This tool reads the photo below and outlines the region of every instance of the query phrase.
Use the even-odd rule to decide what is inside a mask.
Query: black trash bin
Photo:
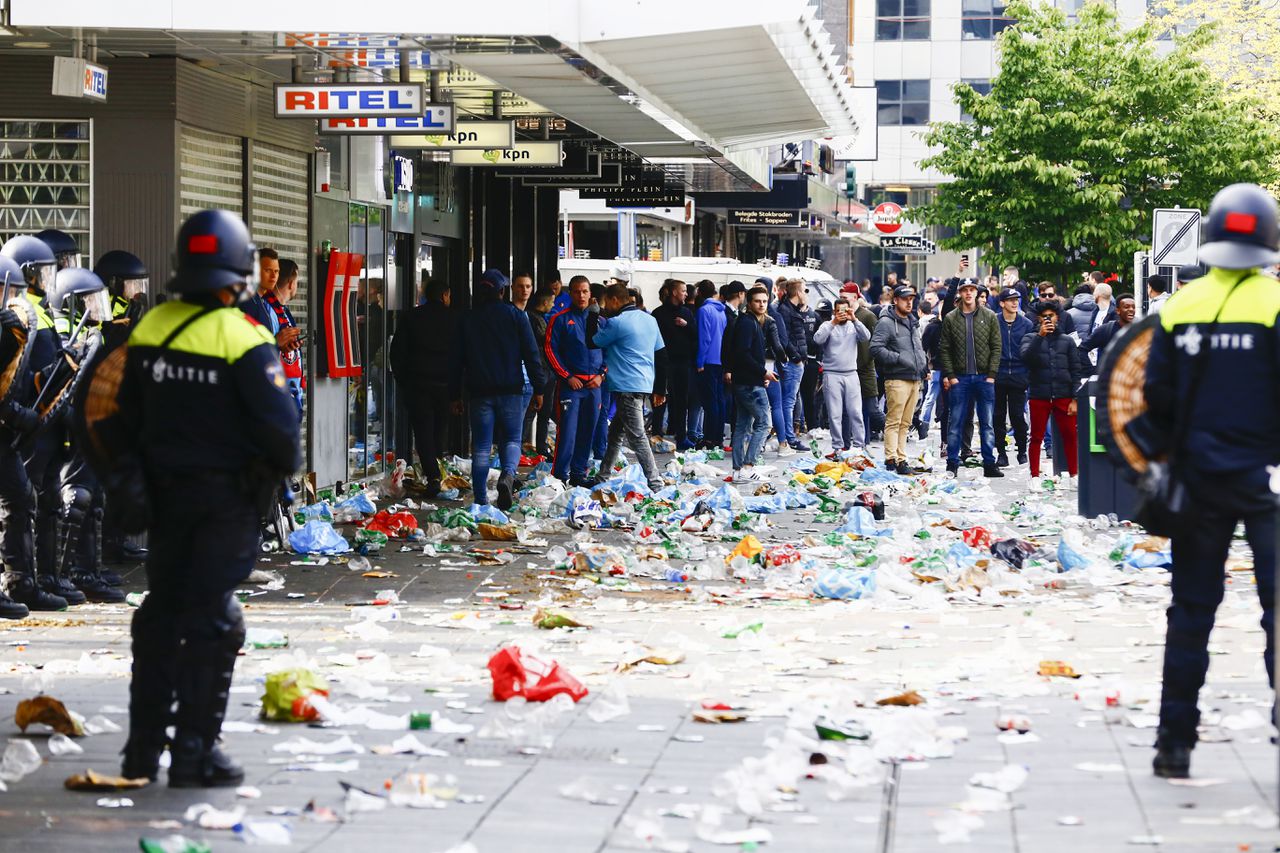
[[[1114,514],[1121,520],[1131,520],[1137,497],[1136,487],[1126,478],[1127,472],[1116,465],[1097,438],[1097,415],[1094,403],[1096,392],[1096,378],[1091,378],[1083,384],[1077,398],[1078,479],[1078,512],[1086,518]]]

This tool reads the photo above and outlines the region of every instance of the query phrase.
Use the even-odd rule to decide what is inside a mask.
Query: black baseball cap
[[[899,285],[893,289],[893,296],[896,298],[914,298],[916,294],[915,290],[912,286],[906,285]]]
[[[999,293],[998,301],[1002,302],[1011,299],[1021,299],[1022,294],[1016,288],[1007,288]]]

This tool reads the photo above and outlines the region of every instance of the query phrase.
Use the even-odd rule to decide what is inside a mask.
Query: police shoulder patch
[[[281,390],[285,389],[287,384],[283,369],[280,363],[272,361],[266,368],[266,375],[273,385]]]

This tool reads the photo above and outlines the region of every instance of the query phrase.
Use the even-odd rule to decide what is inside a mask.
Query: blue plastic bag
[[[302,554],[321,554],[328,555],[346,553],[352,550],[350,544],[328,521],[314,519],[307,522],[300,528],[289,534],[289,545],[296,552]]]
[[[783,494],[788,509],[795,509],[809,507],[819,503],[818,498],[814,495],[806,491],[798,489],[790,489]]]
[[[875,468],[868,468],[860,473],[859,482],[864,485],[875,485],[893,482],[901,482],[904,478],[897,474],[889,472],[883,469]]]
[[[338,503],[336,509],[352,509],[364,514],[373,514],[377,511],[375,505],[364,491],[360,491]]]
[[[304,517],[304,522],[316,519],[332,522],[333,518],[332,507],[328,501],[321,501],[321,502],[303,507],[298,512]]]
[[[652,494],[642,467],[638,464],[632,464],[621,470],[618,475],[607,480],[601,484],[601,488],[622,497],[631,492],[646,496]]]
[[[734,489],[728,485],[723,485],[705,499],[708,505],[711,509],[718,510],[733,511],[734,507],[733,496],[737,493]]]
[[[501,525],[507,524],[509,520],[508,516],[494,506],[489,504],[483,505],[473,503],[468,510],[472,517],[477,521],[483,521]]]
[[[889,531],[882,531],[876,528],[873,514],[864,507],[855,505],[849,508],[844,523],[835,530],[841,533],[851,533],[864,537],[871,537],[883,535]]]
[[[873,595],[876,590],[876,575],[874,570],[856,571],[838,568],[828,568],[820,572],[815,580],[814,593],[817,597],[845,600],[859,599]]]
[[[787,507],[786,498],[782,495],[762,495],[758,496],[744,496],[744,507],[747,512],[768,514],[786,511]]]
[[[1134,550],[1125,559],[1123,564],[1125,569],[1171,568],[1172,563],[1171,549],[1158,552],[1153,552]]]
[[[581,487],[575,487],[567,493],[567,502],[564,517],[574,524],[580,526],[585,525],[593,527],[598,526],[603,522],[604,512],[599,502],[593,499],[590,491]]]
[[[1062,572],[1086,568],[1089,564],[1089,560],[1069,545],[1065,537],[1059,541],[1057,552],[1057,558]]]

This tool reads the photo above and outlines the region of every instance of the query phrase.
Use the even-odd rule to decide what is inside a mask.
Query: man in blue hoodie
[[[726,407],[726,391],[724,382],[721,352],[727,320],[726,301],[740,299],[746,288],[740,282],[733,282],[721,288],[719,297],[709,297],[697,311],[698,348],[695,363],[699,391],[705,413],[704,424],[704,446],[717,448],[724,447],[724,427],[727,416]]]
[[[591,346],[604,349],[607,363],[611,365],[606,383],[616,406],[616,413],[609,426],[607,448],[602,460],[597,482],[608,478],[625,442],[635,454],[651,489],[660,490],[664,484],[645,430],[644,405],[651,394],[654,407],[665,402],[666,364],[665,344],[655,319],[636,306],[634,296],[623,282],[609,285],[602,302],[602,318],[591,340]]]
[[[1027,464],[1028,427],[1025,416],[1029,372],[1021,354],[1021,343],[1024,336],[1035,331],[1035,326],[1019,309],[1022,295],[1016,288],[1008,287],[999,293],[1000,313],[998,317],[1001,340],[1001,359],[995,383],[994,426],[998,467],[1008,467],[1006,415],[1014,430],[1018,464]]]
[[[558,422],[552,475],[572,485],[587,485],[586,470],[590,459],[592,440],[601,408],[601,390],[604,379],[602,350],[589,348],[589,336],[598,318],[590,312],[591,286],[585,277],[575,275],[570,284],[570,307],[552,316],[548,323],[544,349],[548,363],[558,378],[555,411]]]
[[[454,411],[461,415],[464,391],[470,405],[470,426],[472,438],[472,481],[475,504],[488,504],[487,481],[496,430],[500,437],[499,452],[501,471],[498,482],[497,506],[505,511],[512,505],[515,475],[520,455],[524,412],[522,407],[526,373],[533,388],[540,388],[545,380],[541,359],[527,315],[500,297],[510,284],[507,277],[497,269],[489,269],[478,281],[474,290],[473,307],[462,316],[450,382]],[[535,411],[541,407],[542,395],[534,394],[531,404]]]

